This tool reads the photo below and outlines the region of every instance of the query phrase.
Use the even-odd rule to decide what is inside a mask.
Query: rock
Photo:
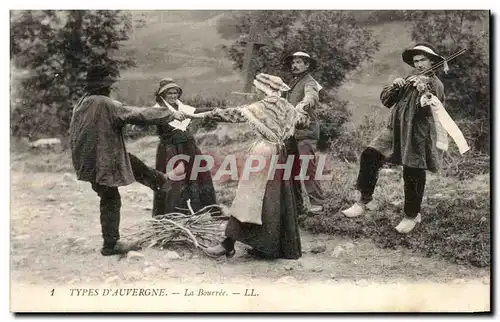
[[[295,283],[298,281],[292,276],[284,276],[275,281],[275,283],[282,283],[287,284],[291,283]]]
[[[163,263],[159,264],[159,267],[164,270],[168,270],[172,268],[171,267],[169,264],[168,264]]]
[[[322,253],[326,251],[326,245],[324,244],[321,244],[313,246],[310,250],[311,253],[316,254]]]
[[[81,281],[80,280],[79,278],[74,278],[67,282],[68,285],[73,285]]]
[[[156,267],[152,266],[150,266],[145,268],[144,267],[143,273],[149,275],[150,275],[160,272],[160,269]]]
[[[45,200],[48,201],[56,201],[56,198],[52,195],[48,195]]]
[[[138,280],[142,280],[144,276],[143,275],[143,274],[137,271],[128,271],[130,272],[125,272],[124,275],[125,278],[130,281]]]
[[[164,255],[164,259],[169,260],[176,260],[181,259],[181,257],[177,252],[173,251],[169,251]]]
[[[284,270],[289,271],[293,270],[293,266],[289,265],[285,265],[284,267],[283,265]]]
[[[127,260],[131,261],[133,260],[137,261],[145,258],[143,254],[136,251],[129,251],[127,254]]]
[[[312,268],[311,271],[314,272],[322,272],[323,270],[323,268],[321,267],[314,267],[316,268]]]
[[[374,201],[368,203],[366,206],[367,209],[372,211],[377,210],[379,205],[377,201],[376,200],[372,200]]]
[[[489,277],[485,277],[482,279],[482,283],[486,285],[488,285],[492,282],[491,281]]]
[[[329,275],[330,279],[331,279],[335,280],[336,278],[337,277],[333,274],[331,274]]]
[[[63,181],[68,182],[75,182],[75,177],[71,174],[67,172],[63,174]]]
[[[395,207],[401,207],[403,205],[403,201],[401,200],[397,200],[392,202],[391,201],[391,205],[393,205]]]
[[[119,282],[120,280],[120,278],[119,277],[115,275],[116,276],[112,276],[106,279],[105,282],[107,284],[114,284]]]
[[[40,139],[31,143],[30,142],[30,147],[37,150],[42,151],[50,151],[61,152],[62,150],[61,140],[57,138],[43,138],[45,139]]]
[[[457,278],[459,279],[455,279],[451,282],[454,284],[464,284],[466,283],[465,279],[461,278]]]
[[[346,250],[352,250],[354,248],[354,244],[349,242],[347,242],[343,244],[342,247]]]
[[[342,253],[344,252],[344,248],[341,246],[336,246],[333,252],[332,253],[332,257],[338,258],[341,254]]]
[[[368,285],[368,281],[365,279],[360,279],[362,280],[358,280],[354,283],[357,285],[362,286],[366,286]]]

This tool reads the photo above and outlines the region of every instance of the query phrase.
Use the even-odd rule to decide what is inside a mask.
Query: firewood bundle
[[[227,207],[223,205],[213,205],[207,206],[195,212],[190,205],[190,200],[188,200],[188,208],[186,212],[174,212],[154,217],[131,228],[134,232],[127,237],[136,240],[138,244],[148,248],[153,247],[165,247],[182,244],[202,249],[218,244],[223,236],[223,229],[222,224],[228,219],[227,212]]]

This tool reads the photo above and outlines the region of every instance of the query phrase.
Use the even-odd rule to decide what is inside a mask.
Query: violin
[[[420,92],[428,93],[430,90],[428,86],[429,80],[430,82],[430,77],[426,76],[428,74],[436,70],[442,66],[446,67],[445,68],[445,74],[448,71],[447,62],[454,59],[459,56],[463,54],[467,49],[463,48],[449,57],[442,60],[434,64],[430,67],[420,72],[415,72],[405,77],[404,79],[406,83],[403,88],[411,85],[412,87],[414,82],[410,82],[409,80],[414,77],[417,76],[416,80],[420,80],[423,84],[421,87],[417,86],[417,90]],[[397,85],[392,85],[395,86]]]

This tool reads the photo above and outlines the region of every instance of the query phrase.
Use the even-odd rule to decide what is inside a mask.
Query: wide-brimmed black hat
[[[86,79],[86,87],[90,89],[95,89],[103,87],[107,87],[110,86],[118,80],[116,73],[112,71],[109,67],[100,65],[102,66],[93,66],[88,69]]]
[[[411,48],[405,50],[402,54],[402,58],[404,62],[413,67],[414,67],[413,57],[416,55],[424,55],[428,57],[434,64],[446,59],[438,54],[433,46],[427,43],[418,43]]]
[[[284,58],[285,65],[287,68],[291,68],[291,63],[294,57],[296,57],[304,59],[308,61],[309,63],[309,70],[315,70],[317,67],[317,61],[308,54],[306,52],[298,51]]]

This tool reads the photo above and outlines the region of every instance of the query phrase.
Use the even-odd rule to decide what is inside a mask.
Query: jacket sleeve
[[[170,122],[174,119],[173,113],[167,108],[159,107],[139,107],[125,106],[122,104],[117,102],[113,104],[111,113],[114,119],[117,126],[124,126],[125,124],[144,125],[161,125]]]
[[[380,95],[380,99],[383,105],[389,108],[390,108],[398,101],[400,93],[402,89],[403,88],[398,88],[394,86],[390,85],[385,87],[384,87]]]
[[[242,123],[247,121],[245,117],[241,112],[240,108],[236,107],[237,108],[228,108],[220,109],[222,108],[217,108],[212,111],[208,112],[208,117],[218,122],[238,123]]]
[[[303,100],[298,104],[304,104],[304,110],[307,111],[311,109],[315,109],[317,107],[319,100],[319,91],[317,83],[313,80],[310,80],[305,83],[304,88],[304,96]]]
[[[215,110],[215,107],[199,107],[195,109],[194,114],[207,112]]]

